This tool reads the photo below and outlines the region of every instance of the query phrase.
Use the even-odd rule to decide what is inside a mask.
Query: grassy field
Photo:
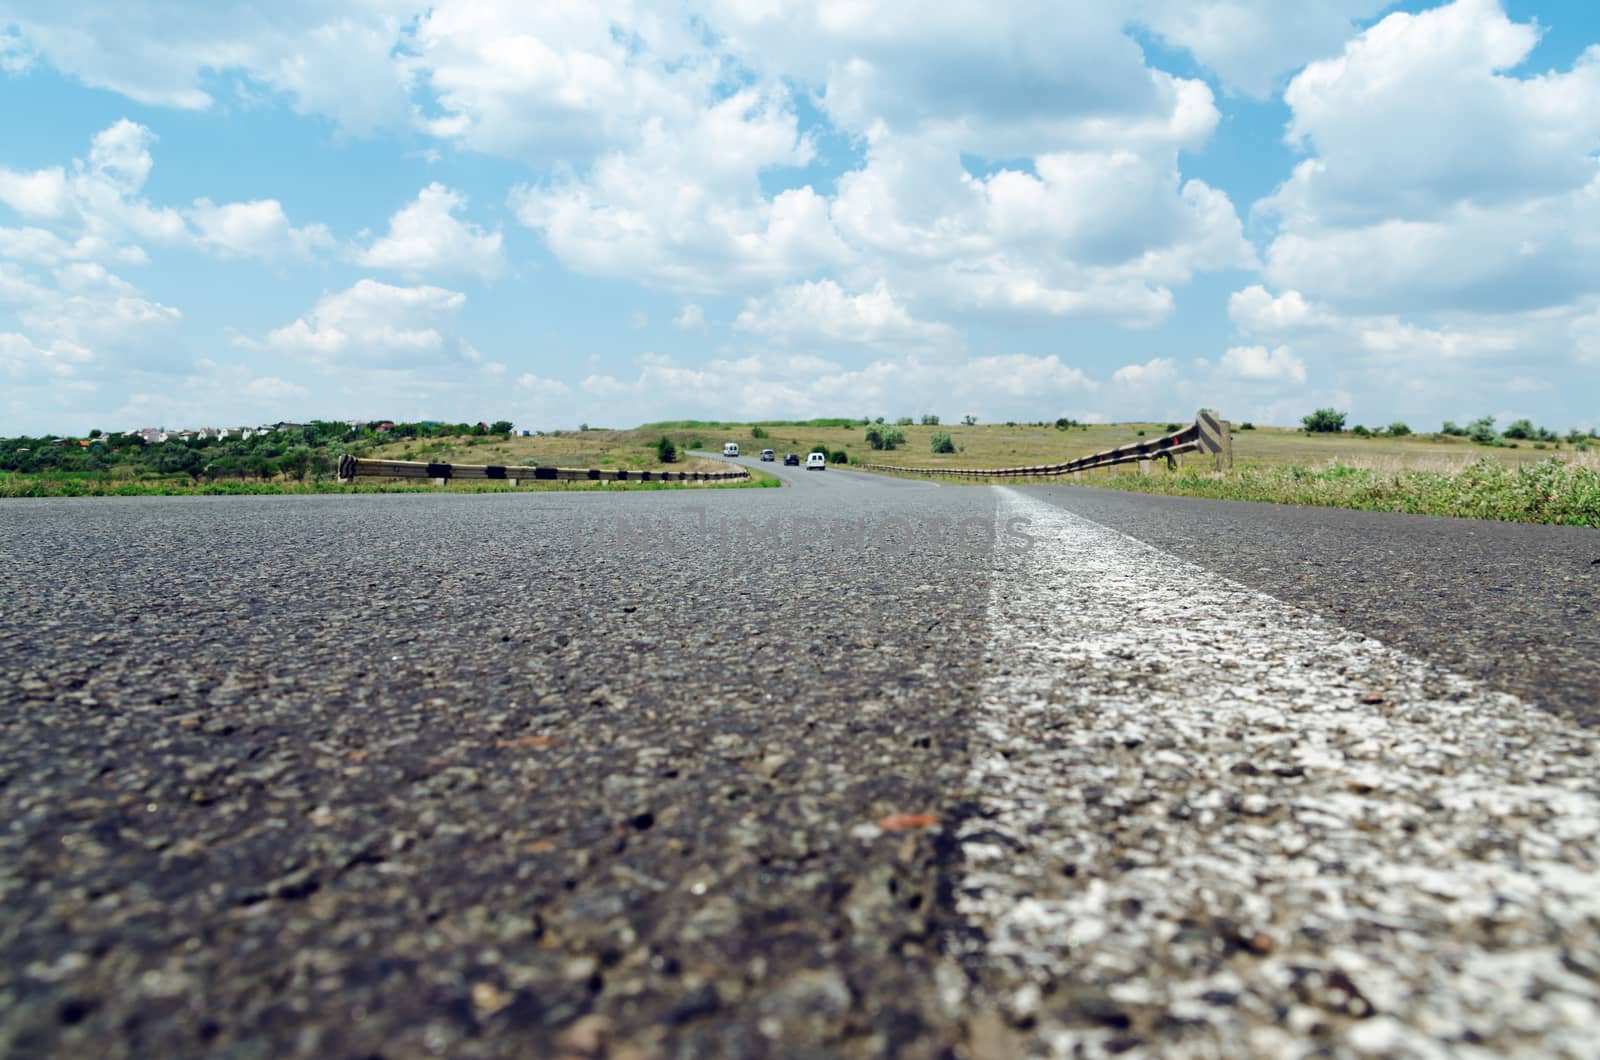
[[[1064,430],[1030,425],[905,426],[906,445],[889,452],[871,450],[864,439],[865,427],[764,427],[768,439],[753,438],[751,425],[656,429],[654,437],[699,438],[711,449],[719,449],[725,441],[737,441],[746,452],[769,446],[781,454],[788,451],[803,452],[816,443],[847,451],[853,460],[911,467],[997,468],[1055,463],[1167,433],[1164,422],[1097,425]],[[1294,429],[1263,427],[1251,431],[1233,431],[1235,468],[1287,466],[1324,467],[1340,464],[1383,470],[1415,469],[1445,472],[1459,470],[1480,459],[1509,464],[1532,464],[1552,457],[1600,470],[1600,442],[1585,454],[1563,443],[1559,449],[1522,442],[1515,449],[1480,446],[1458,437],[1428,434],[1396,438],[1382,436],[1364,439],[1351,434],[1307,434]],[[958,452],[939,456],[931,452],[931,439],[935,432],[949,432]]]
[[[1233,432],[1234,469],[1222,475],[1215,471],[1214,458],[1188,454],[1175,472],[1155,461],[1150,475],[1139,475],[1128,465],[1083,473],[1079,478],[1044,481],[1176,495],[1569,525],[1600,526],[1600,446],[1579,450],[1570,445],[1519,443],[1515,448],[1482,446],[1459,437],[1439,435],[1364,438],[1351,434],[1309,434],[1285,427]],[[1166,432],[1165,424],[1117,424],[1059,431],[1054,428],[987,426],[950,428],[959,452],[940,456],[931,453],[930,437],[938,428],[908,427],[906,448],[862,455],[865,461],[915,468],[1008,467],[1056,463]]]

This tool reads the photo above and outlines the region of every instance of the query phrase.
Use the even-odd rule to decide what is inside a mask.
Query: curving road
[[[1593,531],[1201,502],[1066,487],[968,488],[769,465],[785,490],[16,501],[0,508],[0,1053],[19,1056],[921,1056],[1104,1055],[1136,1049],[1188,1055],[1504,1052],[1583,1056],[1600,1034],[1595,689],[1600,687],[1600,536]]]

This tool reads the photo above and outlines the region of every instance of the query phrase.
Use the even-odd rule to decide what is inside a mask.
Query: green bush
[[[1322,408],[1303,418],[1304,430],[1313,433],[1337,433],[1343,430],[1347,414],[1331,408]]]
[[[920,424],[924,426],[938,426],[940,423],[940,419],[937,415],[931,414],[924,414],[920,419]]]
[[[1450,420],[1445,420],[1442,425],[1439,433],[1447,436],[1464,437],[1468,435],[1467,429],[1460,426]]]
[[[758,425],[751,428],[751,436],[755,439],[765,439],[769,437],[768,431]]]
[[[880,426],[875,425],[868,428],[865,435],[865,439],[873,450],[892,450],[905,443],[905,432],[897,427]]]
[[[1060,417],[1055,421],[1054,426],[1059,430],[1066,430],[1080,425],[1076,421],[1067,417]]]
[[[829,455],[829,462],[835,464],[849,464],[849,458],[846,451],[842,449],[835,449]]]
[[[1472,422],[1465,432],[1467,437],[1476,444],[1491,446],[1503,446],[1503,442],[1494,428],[1495,418],[1491,416],[1484,416]]]
[[[1529,419],[1524,418],[1513,422],[1502,432],[1503,437],[1508,439],[1527,440],[1536,438],[1536,429]]]
[[[956,451],[951,435],[947,432],[940,431],[933,434],[931,438],[931,451],[935,454],[950,454]]]
[[[1395,421],[1388,426],[1387,432],[1390,436],[1397,437],[1403,437],[1412,434],[1412,432],[1408,425],[1401,421]]]
[[[904,416],[896,419],[895,424],[897,426],[909,426],[914,422],[912,418],[908,416]]]
[[[676,462],[678,455],[677,447],[668,436],[663,435],[654,445],[659,463],[669,463]]]
[[[1363,425],[1358,424],[1352,428],[1351,433],[1359,437],[1368,438],[1372,437],[1374,432],[1370,429]]]
[[[1254,424],[1249,421],[1241,422],[1236,428],[1241,431],[1252,431],[1256,429]]]

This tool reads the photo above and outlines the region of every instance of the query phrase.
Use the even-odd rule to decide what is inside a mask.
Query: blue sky
[[[206,4],[0,3],[0,434],[225,425],[308,418],[508,419],[535,428],[634,424],[652,419],[974,414],[983,419],[1184,419],[1204,404],[1238,420],[1286,424],[1330,404],[1366,424],[1525,417],[1555,428],[1600,427],[1600,8],[1588,0],[1459,0],[1447,5],[1249,0],[909,4],[875,0],[592,0]]]

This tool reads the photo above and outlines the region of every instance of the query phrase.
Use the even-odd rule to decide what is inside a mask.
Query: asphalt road
[[[1005,919],[1031,901],[1047,913],[1137,862],[1124,848],[1061,870],[1063,842],[1052,838],[1048,888],[1026,849],[1033,833],[1078,822],[1072,809],[1104,805],[1072,771],[1105,764],[1061,758],[1023,763],[1017,747],[1057,747],[1036,732],[1011,729],[1014,719],[1065,711],[1048,730],[1098,732],[1086,704],[1179,709],[1162,673],[1218,682],[1214,708],[1271,699],[1271,659],[1218,655],[1243,628],[1295,628],[1262,649],[1312,665],[1325,641],[1360,661],[1281,693],[1350,703],[1380,684],[1392,705],[1487,703],[1497,718],[1529,718],[1512,753],[1510,720],[1462,754],[1537,757],[1540,778],[1582,803],[1545,815],[1518,802],[1504,828],[1583,820],[1594,786],[1591,762],[1600,534],[1110,495],[1092,489],[971,489],[763,464],[794,488],[634,493],[18,501],[0,507],[0,1055],[525,1056],[1011,1056],[1252,1043],[1296,1004],[1322,1014],[1294,1032],[1327,1047],[1368,1015],[1299,995],[1278,1014],[1251,989],[1211,989],[1215,1018],[1185,1017],[1177,1001],[1133,1001],[1129,984],[1198,973],[1147,967],[1115,985]],[[1599,966],[1593,912],[1577,901],[1543,910],[1545,949],[1554,946],[1579,984],[1545,984],[1550,1019],[1503,1040],[1479,1026],[1457,1038],[1395,1000],[1391,1021],[1441,1041],[1477,1040],[1560,1052],[1563,1019],[1590,1030]],[[1157,625],[1221,631],[1194,658],[1164,655],[1159,632],[1095,651],[1120,669],[1031,652],[1029,645],[1104,644],[1132,600],[1162,598],[1177,610]],[[1236,915],[1201,918],[1222,962],[1250,954]],[[1112,527],[1156,547],[1085,572],[1057,565],[1059,557],[1140,547]],[[1582,880],[1594,857],[1579,826],[1552,858]],[[1203,591],[1237,621],[1183,613],[1183,600]],[[1017,805],[1060,806],[1057,824],[1015,816]],[[1434,853],[1489,858],[1453,832]],[[1528,775],[1490,776],[1507,791],[1531,791]],[[1150,921],[1120,896],[1114,907],[1131,925]],[[1350,649],[1348,637],[1371,634],[1390,647]]]

